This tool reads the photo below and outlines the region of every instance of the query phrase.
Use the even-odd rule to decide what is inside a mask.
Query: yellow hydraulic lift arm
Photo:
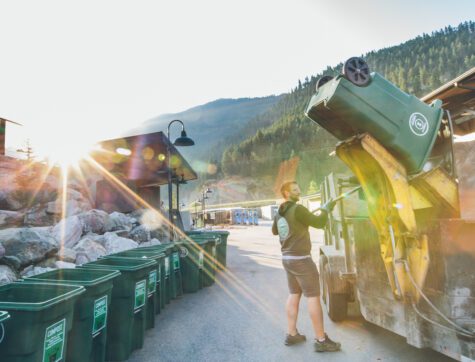
[[[416,220],[415,209],[431,208],[434,212],[443,207],[446,213],[456,214],[458,210],[457,184],[440,169],[435,169],[409,180],[405,169],[400,162],[369,134],[362,134],[341,142],[337,146],[336,153],[350,168],[358,179],[366,196],[370,218],[378,232],[382,257],[393,293],[396,299],[404,299],[411,296],[417,301],[420,296],[411,279],[416,283],[421,291],[429,268],[429,241],[426,235],[419,233]],[[412,279],[408,276],[407,272],[411,273]],[[410,268],[404,267],[406,262]]]

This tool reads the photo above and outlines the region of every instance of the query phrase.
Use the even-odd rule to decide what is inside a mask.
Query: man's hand
[[[336,204],[336,201],[332,199],[329,199],[325,204],[320,207],[320,209],[326,211],[327,213],[331,213]]]

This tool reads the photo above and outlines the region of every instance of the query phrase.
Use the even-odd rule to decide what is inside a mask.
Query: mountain
[[[171,120],[178,119],[184,122],[187,135],[195,141],[195,147],[180,148],[180,152],[200,171],[200,166],[212,159],[220,159],[222,152],[226,146],[224,140],[232,135],[238,140],[244,139],[255,133],[258,128],[269,124],[254,122],[252,128],[248,128],[248,122],[252,119],[254,120],[271,108],[278,102],[281,96],[269,96],[260,98],[220,99],[177,113],[160,115],[145,122],[140,126],[127,132],[128,135],[160,131],[167,132],[168,125]],[[180,135],[180,125],[175,124],[171,127],[170,134],[172,140]]]

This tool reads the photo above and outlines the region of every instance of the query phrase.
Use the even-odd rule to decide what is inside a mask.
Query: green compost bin
[[[215,283],[216,273],[217,244],[220,238],[215,235],[213,236],[198,236],[196,235],[191,238],[198,243],[199,240],[204,250],[204,271],[203,286],[208,287]]]
[[[385,147],[399,158],[410,174],[421,170],[429,155],[438,133],[443,113],[441,106],[442,102],[438,100],[428,105],[417,98],[404,92],[377,73],[371,73],[371,80],[367,86],[357,86],[340,75],[322,85],[311,99],[305,114],[339,139],[343,140],[358,134],[367,132],[375,138]]]
[[[186,234],[190,236],[198,235],[199,236],[203,235],[204,236],[219,236],[220,239],[217,244],[217,260],[216,265],[218,269],[224,270],[227,265],[227,240],[230,233],[228,231],[222,230],[204,231],[194,230],[192,231],[187,231]]]
[[[4,311],[0,311],[0,344],[2,343],[5,337],[5,325],[4,325],[7,320],[10,319],[10,316],[8,312]]]
[[[113,279],[121,275],[119,271],[112,271],[85,269],[59,269],[36,275],[24,280],[34,283],[55,283],[82,286],[85,288],[86,292],[80,296],[75,305],[73,325],[68,337],[68,348],[66,354],[66,361],[82,362],[81,361],[101,362],[105,360],[107,329],[107,318],[111,300],[113,283]]]
[[[151,318],[147,317],[147,328],[151,328],[154,327],[154,314],[160,313],[161,309],[161,302],[160,304],[162,289],[161,287],[162,283],[161,270],[161,266],[164,262],[164,258],[166,258],[166,254],[159,252],[149,251],[137,249],[132,249],[124,251],[118,253],[107,255],[108,258],[114,257],[120,258],[124,257],[127,258],[150,259],[157,261],[157,266],[156,270],[152,271],[149,276],[148,291],[148,296],[154,298],[154,310],[150,309],[150,313],[152,313]]]
[[[187,267],[198,264],[198,268],[201,269],[202,276],[200,278],[200,288],[210,286],[215,282],[216,266],[216,245],[219,238],[215,235],[210,235],[208,236],[195,234],[197,235],[190,235],[188,239],[181,240],[181,243],[188,248],[191,256],[187,263]]]
[[[0,361],[17,362],[57,362],[65,360],[68,341],[67,337],[73,325],[74,303],[85,291],[84,287],[67,285],[39,284],[21,281],[0,286],[0,310],[8,312],[11,316],[11,320],[4,325],[4,338],[0,345]]]
[[[150,272],[156,270],[157,264],[154,260],[143,260],[131,258],[127,259],[114,259],[104,258],[80,266],[79,268],[105,270],[118,270],[122,274],[113,280],[112,296],[108,328],[106,348],[106,360],[111,361],[122,361],[128,359],[132,351],[136,349],[142,348],[146,323],[147,310],[149,298],[147,298],[147,285]]]
[[[190,242],[186,240],[182,240],[174,243],[180,251],[181,267],[183,279],[183,291],[186,293],[193,293],[204,287],[204,248],[195,242]]]
[[[201,233],[203,234],[188,235],[192,240],[196,242],[202,247],[204,251],[203,259],[204,269],[203,286],[206,287],[211,286],[215,281],[217,265],[217,246],[221,239],[219,235],[212,233]]]
[[[175,299],[183,294],[182,279],[182,275],[180,265],[180,260],[179,251],[174,243],[165,243],[167,244],[162,244],[144,247],[140,247],[135,250],[152,250],[158,252],[163,252],[168,256],[165,260],[165,284],[167,293],[166,294],[165,300],[168,305],[171,299]]]

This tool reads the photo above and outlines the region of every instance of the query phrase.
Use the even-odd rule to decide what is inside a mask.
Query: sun
[[[43,160],[52,166],[59,166],[64,172],[71,168],[77,168],[81,160],[87,159],[90,153],[96,147],[91,139],[87,139],[80,135],[64,134],[53,137],[46,137],[41,139],[41,142],[37,142],[36,152],[37,158]]]

